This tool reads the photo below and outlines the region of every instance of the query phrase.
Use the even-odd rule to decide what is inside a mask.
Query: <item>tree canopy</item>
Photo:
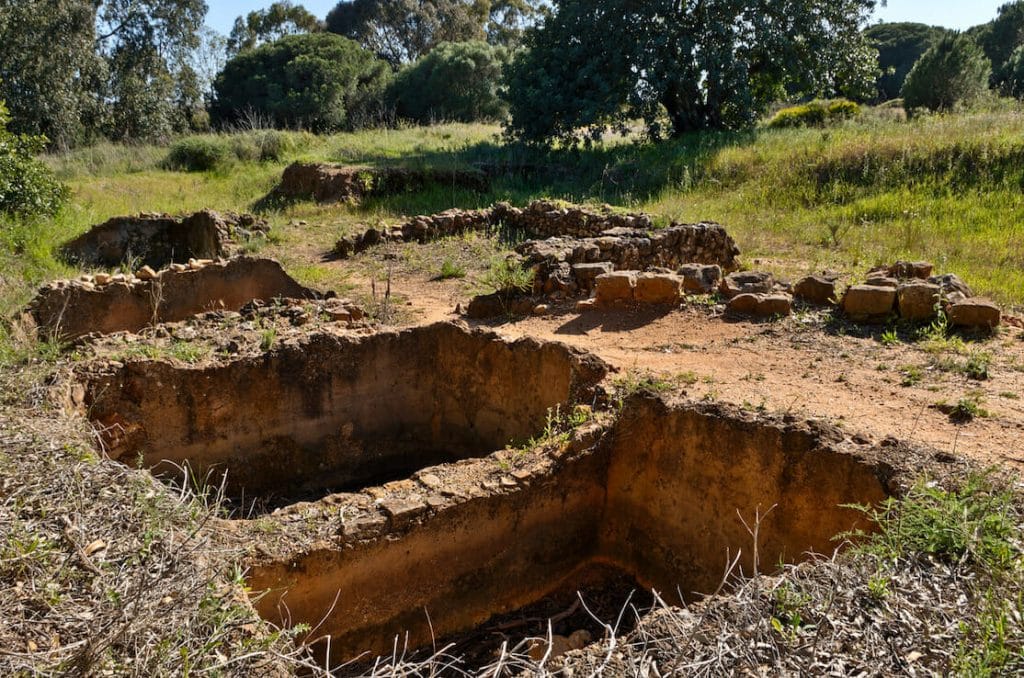
[[[946,111],[976,99],[987,91],[991,69],[991,64],[982,49],[969,36],[955,33],[943,38],[923,55],[910,72],[903,87],[904,104],[909,110],[924,109],[935,111]]]
[[[266,9],[251,12],[244,16],[239,16],[235,21],[227,42],[227,51],[229,56],[233,56],[245,50],[254,48],[266,42],[272,42],[287,35],[316,32],[323,29],[323,23],[314,15],[301,5],[295,5],[286,0],[273,3]]]
[[[301,127],[321,132],[338,130],[354,124],[356,116],[367,114],[365,109],[381,96],[390,76],[390,70],[386,64],[351,40],[327,32],[286,36],[277,41],[241,53],[229,61],[214,82],[215,96],[210,111],[215,121],[230,124],[254,112],[266,115],[280,127]]]
[[[886,101],[899,97],[906,77],[914,65],[925,52],[948,33],[947,29],[916,23],[882,23],[867,28],[864,33],[870,44],[880,52],[878,62],[882,73],[877,82],[879,100]]]
[[[394,104],[396,113],[400,118],[426,123],[437,120],[454,120],[463,121],[496,120],[504,117],[507,109],[499,94],[503,70],[509,59],[508,49],[477,42],[443,44],[415,63],[402,70],[392,84],[389,99]]]
[[[553,15],[526,39],[529,49],[519,54],[509,72],[510,134],[532,141],[594,141],[610,126],[622,129],[628,120],[641,116],[654,137],[667,130],[675,134],[704,129],[740,128],[753,124],[769,103],[788,94],[867,94],[876,76],[875,55],[860,31],[875,5],[874,0],[736,0],[710,3],[699,0],[556,0]]]
[[[1019,0],[1001,6],[995,19],[989,23],[976,27],[970,33],[981,47],[992,66],[991,84],[994,88],[1005,89],[1006,83],[1011,74],[1007,70],[1008,63],[1015,50],[1024,43],[1024,0]]]

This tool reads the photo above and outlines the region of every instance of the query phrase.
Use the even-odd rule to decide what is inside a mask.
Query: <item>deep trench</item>
[[[597,443],[523,485],[453,503],[410,526],[345,548],[324,546],[251,568],[249,582],[258,612],[273,623],[308,624],[317,631],[304,641],[329,652],[335,663],[369,653],[390,653],[398,636],[413,648],[430,646],[439,638],[479,638],[498,619],[563,598],[582,573],[596,567],[617,573],[616,586],[595,585],[623,604],[631,590],[654,591],[671,604],[689,601],[719,589],[727,562],[738,555],[737,571],[747,574],[836,549],[835,535],[862,526],[859,513],[846,506],[877,503],[887,496],[886,470],[867,455],[845,449],[842,440],[808,424],[786,424],[711,406],[675,405],[641,394],[630,398]],[[458,459],[481,458],[542,431],[549,408],[590,397],[607,370],[600,361],[564,346],[527,340],[510,343],[491,335],[445,324],[364,338],[313,337],[301,346],[206,370],[188,370],[157,362],[125,365],[88,383],[90,414],[108,433],[107,447],[131,461],[139,455],[158,474],[166,461],[191,464],[198,472],[225,470],[233,493],[260,497],[269,505],[321,496],[339,488],[360,488],[408,476],[425,467]]]

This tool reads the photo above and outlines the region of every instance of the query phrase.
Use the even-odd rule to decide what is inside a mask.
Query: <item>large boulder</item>
[[[865,322],[883,321],[893,312],[897,298],[897,288],[866,285],[856,285],[849,288],[843,297],[842,306],[844,314],[856,321]]]
[[[785,294],[759,294],[743,293],[732,298],[727,305],[727,311],[736,314],[748,315],[760,317],[769,317],[790,315],[792,308],[792,298]]]
[[[595,263],[588,263],[576,264],[572,266],[572,270],[576,283],[581,291],[588,295],[594,290],[598,276],[614,272],[614,265],[610,262],[597,262]]]
[[[937,307],[941,298],[941,288],[937,285],[917,279],[899,284],[897,291],[899,312],[902,318],[911,321],[929,321],[937,316]]]

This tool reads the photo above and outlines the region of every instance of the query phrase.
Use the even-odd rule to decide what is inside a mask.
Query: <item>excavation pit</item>
[[[544,429],[549,409],[590,401],[608,369],[599,359],[561,344],[524,340],[509,342],[489,333],[444,323],[427,327],[368,335],[316,333],[253,357],[230,360],[203,368],[152,359],[109,363],[84,375],[84,409],[99,431],[107,455],[180,480],[186,467],[193,478],[216,485],[223,481],[227,493],[250,513],[407,477],[423,467],[482,456],[537,435]]]
[[[835,535],[867,526],[850,504],[876,504],[887,497],[893,472],[877,450],[848,441],[838,430],[812,423],[763,418],[722,407],[690,404],[671,405],[656,396],[632,396],[614,421],[587,426],[551,448],[511,457],[505,454],[427,469],[406,481],[291,509],[278,517],[282,540],[250,566],[249,584],[258,610],[268,620],[283,625],[308,624],[314,631],[304,640],[335,663],[375,655],[389,655],[395,647],[430,647],[439,639],[484,633],[509,614],[560,597],[575,586],[581,574],[599,566],[630,578],[671,604],[693,601],[719,590],[728,563],[735,559],[736,572],[772,571],[778,564],[802,561],[810,551],[829,555],[836,547]]]

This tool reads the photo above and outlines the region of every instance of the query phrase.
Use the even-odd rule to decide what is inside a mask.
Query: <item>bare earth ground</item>
[[[500,333],[513,338],[527,336],[560,341],[592,351],[620,370],[620,378],[635,372],[686,385],[689,397],[727,402],[748,408],[825,418],[855,433],[882,439],[890,437],[931,446],[940,452],[964,454],[985,465],[1004,465],[1024,471],[1024,331],[1006,326],[992,338],[968,338],[966,352],[984,352],[992,356],[988,380],[973,380],[941,364],[967,360],[955,351],[929,352],[912,341],[886,346],[878,338],[884,327],[864,328],[834,322],[827,310],[808,311],[777,322],[753,322],[723,317],[714,307],[694,300],[679,309],[627,309],[576,313],[571,303],[555,308],[549,316],[501,320],[487,324]],[[397,270],[390,285],[401,304],[403,325],[457,319],[456,306],[468,302],[471,285],[461,281],[436,281],[429,274]],[[964,396],[977,400],[987,415],[957,424],[936,405],[957,403]],[[904,387],[906,369],[917,367],[922,374],[919,383]],[[349,276],[356,295],[370,282],[357,272]],[[331,262],[327,266],[359,271],[359,260]]]

